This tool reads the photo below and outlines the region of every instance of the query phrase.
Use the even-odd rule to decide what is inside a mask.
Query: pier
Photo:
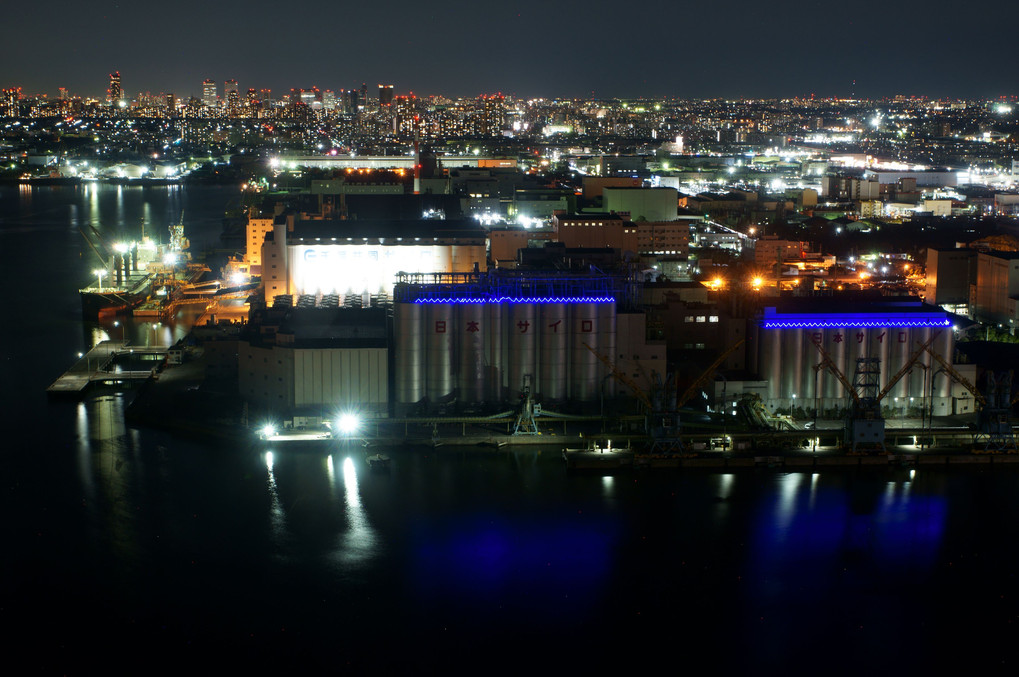
[[[155,376],[155,368],[140,370],[121,370],[113,364],[118,356],[125,355],[142,356],[146,355],[165,356],[168,350],[167,346],[153,346],[147,347],[131,346],[124,342],[107,340],[101,342],[85,353],[63,374],[46,389],[49,396],[79,396],[93,383],[112,383],[132,381],[144,381]]]

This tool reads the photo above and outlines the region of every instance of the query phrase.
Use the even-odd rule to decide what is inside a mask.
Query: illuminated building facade
[[[224,82],[224,99],[226,103],[227,113],[230,117],[238,117],[240,114],[240,97],[238,85],[236,80],[231,79]]]
[[[304,220],[292,215],[276,218],[271,232],[265,236],[261,259],[265,298],[268,303],[276,296],[291,294],[359,294],[363,292],[391,294],[398,273],[406,270],[433,273],[462,273],[487,268],[487,239],[485,231],[472,221],[360,221]]]
[[[123,98],[123,91],[121,83],[121,76],[118,70],[109,74],[109,86],[107,92],[107,101],[113,106],[117,106]]]
[[[337,107],[337,100],[335,92],[327,89],[323,91],[322,100],[324,110],[329,111],[334,111]]]
[[[639,254],[676,256],[680,258],[687,258],[689,253],[690,226],[688,221],[670,221],[658,222],[645,221],[636,224],[638,237],[637,250]]]
[[[202,84],[202,103],[209,108],[214,108],[218,106],[217,86],[215,81],[211,79],[205,79]]]
[[[525,388],[546,404],[566,402],[581,409],[615,396],[615,385],[608,368],[597,356],[601,354],[615,361],[618,353],[631,354],[642,349],[632,346],[627,335],[624,348],[617,342],[617,304],[627,297],[625,281],[609,275],[548,273],[496,272],[464,275],[404,275],[394,295],[394,353],[395,410],[398,415],[416,411],[433,411],[455,400],[457,406],[468,408],[517,400]],[[645,346],[642,320],[637,342]],[[653,359],[665,360],[663,346]]]
[[[392,104],[393,112],[393,132],[399,136],[403,136],[410,137],[414,135],[417,98],[412,95],[409,96],[399,96],[394,99]]]
[[[767,382],[765,405],[774,408],[834,409],[848,406],[850,397],[836,377],[826,369],[814,369],[823,359],[819,346],[830,355],[835,366],[852,382],[858,359],[866,357],[880,359],[880,389],[903,367],[921,344],[937,333],[930,347],[950,362],[955,348],[952,321],[945,311],[910,297],[867,297],[853,300],[842,297],[808,297],[783,300],[778,306],[766,307],[760,320],[750,331],[749,368]],[[932,394],[935,415],[953,414],[952,385],[949,376],[936,374],[929,354],[923,353],[912,370],[897,382],[882,402],[884,406],[901,409],[920,408]]]
[[[611,247],[615,249],[634,252],[638,251],[639,239],[637,225],[615,214],[581,214],[579,215],[557,215],[552,218],[552,225],[556,240],[571,248]]]
[[[19,117],[19,102],[21,95],[21,88],[5,88],[0,91],[0,114],[4,117]]]

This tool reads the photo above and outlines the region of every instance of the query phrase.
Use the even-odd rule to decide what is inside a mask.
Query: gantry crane
[[[971,393],[978,404],[975,444],[984,443],[984,452],[1015,451],[1017,446],[1013,432],[1010,414],[1012,408],[1019,400],[1019,392],[1011,397],[1012,372],[1004,372],[998,375],[988,371],[985,376],[986,387],[984,391],[980,390],[957,370],[942,356],[928,346],[927,351],[947,375]]]
[[[885,451],[885,421],[881,413],[881,402],[891,390],[914,366],[925,350],[930,350],[930,345],[941,332],[935,331],[906,361],[898,371],[880,389],[880,359],[872,357],[857,358],[852,384],[819,342],[813,343],[822,356],[821,362],[814,367],[816,373],[826,368],[833,374],[852,399],[845,425],[843,442],[855,454],[861,446]]]

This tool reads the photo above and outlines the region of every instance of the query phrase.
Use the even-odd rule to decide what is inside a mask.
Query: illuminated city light
[[[883,313],[875,314],[853,313],[828,315],[824,314],[786,314],[778,315],[773,308],[766,308],[762,328],[845,328],[868,327],[951,327],[951,321],[943,315],[919,313]]]
[[[613,303],[617,300],[612,296],[602,297],[507,297],[503,296],[486,298],[482,297],[454,297],[417,299],[412,302],[419,304],[491,304],[514,303],[534,304],[563,303]]]

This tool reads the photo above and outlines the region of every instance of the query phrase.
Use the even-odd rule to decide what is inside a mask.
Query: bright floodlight
[[[352,414],[342,414],[338,420],[337,425],[340,432],[345,435],[350,435],[357,431],[360,423],[358,417]]]
[[[276,430],[274,426],[269,423],[262,428],[261,432],[264,437],[271,437],[276,434]]]

